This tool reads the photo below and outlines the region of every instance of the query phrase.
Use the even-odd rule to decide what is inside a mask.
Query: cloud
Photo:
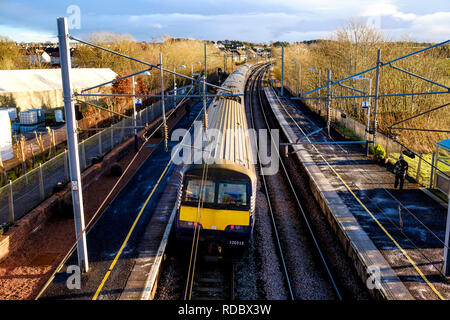
[[[443,41],[448,39],[450,34],[450,11],[442,12],[436,12],[429,14],[419,14],[402,12],[396,5],[388,2],[382,2],[369,5],[360,16],[372,18],[378,18],[380,28],[391,36],[398,39],[405,34],[418,41]]]
[[[427,41],[427,39],[434,39],[437,41],[441,41],[448,40],[450,35],[450,12],[436,12],[436,13],[420,16],[417,17],[412,23],[410,31],[412,36],[422,41]]]
[[[383,3],[377,3],[369,5],[362,14],[362,16],[391,16],[405,21],[409,21],[413,20],[417,18],[417,15],[411,13],[407,14],[399,11],[397,7],[394,4],[390,3],[385,3],[381,2]]]
[[[81,8],[81,30],[70,30],[76,36],[84,36],[92,32],[105,30],[116,33],[128,33],[138,40],[150,40],[167,34],[176,37],[216,40],[223,39],[234,39],[264,42],[271,40],[298,41],[320,38],[327,38],[330,33],[344,23],[351,16],[360,16],[366,19],[379,21],[383,30],[398,38],[405,33],[414,35],[417,39],[429,41],[439,41],[450,34],[448,14],[450,10],[446,0],[411,1],[401,0],[342,0],[338,1],[324,0],[291,0],[287,1],[263,0],[200,0],[192,1],[170,0],[159,1],[155,0],[132,0],[116,5],[106,0],[63,0],[56,2],[49,0],[34,2],[23,0],[0,0],[0,34],[8,26],[7,35],[16,40],[29,36],[23,33],[37,33],[43,35],[56,35],[56,16],[67,16],[66,10],[69,5],[76,4]]]

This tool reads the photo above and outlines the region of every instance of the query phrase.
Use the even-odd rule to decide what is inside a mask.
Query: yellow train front
[[[245,110],[242,97],[238,99],[220,98],[213,102],[208,109],[208,131],[206,135],[208,141],[203,143],[203,161],[199,164],[187,164],[181,171],[181,179],[178,194],[176,223],[175,224],[177,241],[192,244],[195,229],[199,227],[199,245],[210,250],[217,249],[221,251],[230,252],[234,255],[242,253],[247,246],[252,234],[255,218],[256,180],[256,174],[254,166],[254,157],[249,135]],[[243,70],[237,69],[227,80],[224,85],[231,82],[235,88],[241,88],[236,92],[243,92],[248,67]],[[197,135],[194,139],[202,138]]]
[[[206,247],[210,250],[232,249],[233,253],[240,252],[246,247],[252,234],[254,222],[254,187],[252,181],[252,177],[247,170],[235,165],[220,165],[208,166],[208,173],[204,179],[204,165],[192,165],[183,174],[183,184],[180,205],[177,213],[176,230],[177,239],[188,243],[192,243],[195,227],[199,228],[199,244]]]

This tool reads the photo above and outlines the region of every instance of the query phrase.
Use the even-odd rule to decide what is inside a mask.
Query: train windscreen
[[[198,202],[200,198],[200,193],[202,189],[202,179],[190,179],[187,184],[184,201],[191,202]],[[209,181],[203,181],[204,185],[203,192],[203,203],[214,203],[215,195],[215,182]]]
[[[247,206],[247,185],[239,183],[230,183],[220,182],[218,188],[218,204],[232,205],[237,206]]]

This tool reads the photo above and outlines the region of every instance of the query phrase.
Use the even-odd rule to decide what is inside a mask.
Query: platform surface
[[[370,274],[378,268],[380,272],[381,286],[379,291],[384,299],[450,299],[450,285],[446,283],[441,273],[443,262],[443,254],[447,209],[423,192],[417,184],[405,180],[404,190],[393,189],[395,177],[389,168],[377,164],[365,155],[364,149],[360,145],[342,144],[332,145],[297,145],[292,148],[297,152],[289,156],[298,156],[316,189],[313,193],[324,211],[331,213],[330,221],[338,231],[342,233],[341,240],[353,253],[355,266]],[[343,138],[333,134],[329,138],[324,124],[314,117],[309,109],[288,99],[280,100],[272,88],[265,88],[266,96],[282,130],[290,142],[296,142],[298,138],[321,128],[322,131],[302,140],[304,142],[342,141]]]

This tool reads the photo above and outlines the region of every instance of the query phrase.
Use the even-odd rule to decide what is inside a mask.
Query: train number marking
[[[234,240],[230,240],[229,243],[231,245],[244,246],[244,241]]]

